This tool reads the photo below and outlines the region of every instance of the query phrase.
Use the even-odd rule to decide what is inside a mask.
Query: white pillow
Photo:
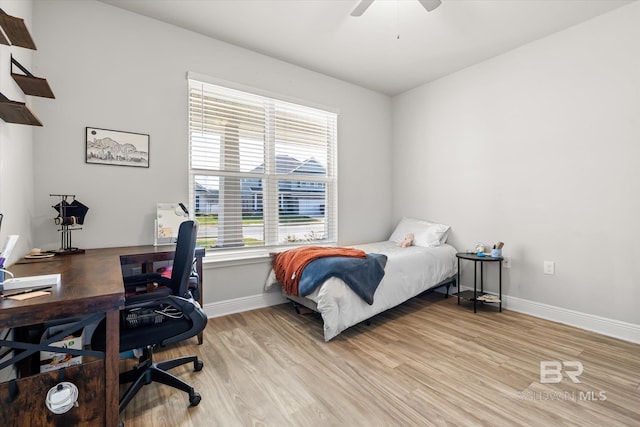
[[[403,217],[396,227],[389,240],[396,243],[400,243],[404,240],[406,235],[410,233],[414,233],[414,240],[413,244],[416,246],[429,247],[440,246],[446,242],[450,228],[448,225],[434,223],[413,218]]]

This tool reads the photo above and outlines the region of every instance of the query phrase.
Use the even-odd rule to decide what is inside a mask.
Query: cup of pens
[[[497,242],[499,243],[495,244],[491,250],[491,257],[496,258],[498,258],[502,256],[502,248],[504,244],[503,242]]]

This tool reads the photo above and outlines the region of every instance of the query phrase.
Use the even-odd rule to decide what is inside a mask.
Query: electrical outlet
[[[510,269],[511,267],[511,257],[505,256],[503,260],[503,265],[505,269]]]
[[[554,275],[555,271],[555,263],[552,261],[544,261],[544,274],[553,275]]]

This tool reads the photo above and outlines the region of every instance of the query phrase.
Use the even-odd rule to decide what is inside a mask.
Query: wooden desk
[[[9,270],[17,277],[61,273],[61,285],[53,288],[51,295],[22,301],[0,300],[0,329],[32,325],[55,319],[103,314],[106,319],[107,340],[104,358],[61,370],[44,373],[0,384],[0,426],[31,425],[45,426],[66,425],[117,426],[119,421],[118,405],[119,389],[119,311],[124,303],[124,291],[121,266],[121,262],[149,263],[173,259],[173,246],[138,246],[87,250],[84,254],[59,256],[49,259],[11,265]],[[61,381],[73,381],[79,388],[79,406],[62,415],[55,415],[47,410],[44,404],[47,390]],[[202,282],[202,258],[205,250],[201,248],[198,252],[198,268]]]

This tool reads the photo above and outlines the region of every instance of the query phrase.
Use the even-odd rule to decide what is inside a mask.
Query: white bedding
[[[435,247],[425,247],[413,246],[402,248],[392,241],[379,242],[354,246],[368,253],[379,253],[386,254],[388,258],[385,270],[385,275],[376,291],[373,304],[369,305],[355,294],[341,279],[331,278],[326,281],[312,293],[305,297],[315,302],[324,322],[324,339],[328,341],[349,327],[397,305],[421,293],[447,278],[451,277],[457,272],[456,249],[446,244]],[[266,290],[275,283],[275,275],[272,269],[265,285]]]

